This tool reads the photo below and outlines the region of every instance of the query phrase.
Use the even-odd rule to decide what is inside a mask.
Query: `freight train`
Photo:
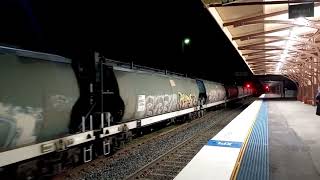
[[[0,175],[5,176],[8,172],[16,174],[18,178],[26,178],[31,179],[47,174],[54,174],[67,166],[90,161],[97,155],[107,155],[132,137],[133,133],[141,133],[150,126],[168,121],[172,122],[176,120],[202,116],[205,110],[215,106],[224,105],[228,102],[250,96],[253,91],[249,88],[238,86],[225,86],[219,83],[205,80],[189,78],[164,71],[158,71],[131,65],[127,66],[114,61],[108,60],[96,53],[93,59],[93,78],[82,84],[81,69],[86,67],[72,66],[70,59],[55,55],[6,47],[0,47]]]

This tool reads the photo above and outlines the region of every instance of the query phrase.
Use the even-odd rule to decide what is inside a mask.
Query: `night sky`
[[[0,44],[9,45],[26,49],[53,53],[76,59],[75,57],[86,57],[94,51],[102,52],[106,57],[116,60],[130,62],[163,69],[164,68],[181,73],[186,73],[192,76],[223,82],[227,80],[233,80],[234,71],[250,71],[227,38],[206,9],[202,5],[201,1],[195,0],[172,0],[150,1],[132,1],[106,0],[97,2],[93,1],[82,2],[78,1],[67,2],[61,1],[52,1],[2,0],[0,4],[0,16],[1,20],[0,37]],[[191,39],[191,43],[182,54],[182,40],[187,37]],[[215,65],[209,65],[210,60]]]

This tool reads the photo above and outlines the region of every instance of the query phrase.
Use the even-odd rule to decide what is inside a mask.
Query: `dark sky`
[[[88,54],[95,50],[102,52],[107,58],[123,61],[133,61],[138,64],[160,68],[164,68],[181,73],[186,73],[203,78],[220,81],[231,79],[235,71],[249,71],[245,64],[212,17],[198,0],[172,0],[150,1],[122,1],[118,0],[90,1],[85,2],[77,1],[56,1],[6,0],[1,0],[0,5],[0,16],[1,20],[0,37],[0,43],[20,47],[26,49],[48,52],[71,57],[78,57],[82,54]],[[184,55],[182,52],[181,41],[188,36],[191,40],[190,46],[185,48]],[[215,65],[208,65],[211,61]]]

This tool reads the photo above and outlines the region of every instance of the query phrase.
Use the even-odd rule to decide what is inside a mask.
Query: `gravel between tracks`
[[[163,154],[167,152],[178,144],[188,139],[198,133],[199,133],[215,121],[220,120],[226,121],[230,121],[240,113],[243,109],[236,108],[238,109],[226,109],[218,112],[210,116],[210,114],[206,115],[204,121],[200,123],[196,123],[190,127],[185,128],[183,131],[179,130],[177,132],[171,133],[160,138],[155,140],[155,141],[142,144],[134,148],[124,150],[125,154],[118,155],[116,154],[108,158],[94,160],[100,163],[88,163],[69,171],[63,175],[63,179],[103,179],[112,180],[123,179]],[[244,100],[248,102],[253,100]]]

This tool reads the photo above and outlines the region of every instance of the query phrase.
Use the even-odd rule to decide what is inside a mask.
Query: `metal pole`
[[[100,116],[101,120],[101,128],[104,128],[104,113],[101,113],[101,118]]]
[[[104,96],[103,98],[104,94],[104,81],[103,83],[104,79],[103,68],[103,63],[100,61],[101,64],[100,69],[101,67],[100,72],[100,77],[101,75],[100,79],[101,83],[100,81],[101,87],[101,128],[104,128],[104,111],[103,113],[104,109]]]
[[[93,130],[93,119],[92,115],[89,116],[90,122],[90,130]]]
[[[107,119],[107,126],[110,127],[111,121],[110,123],[111,119],[111,115],[110,112],[108,112],[106,113]]]
[[[85,118],[86,117],[82,116],[82,132],[85,132]]]
[[[103,109],[104,104],[103,106],[103,100],[104,86],[104,81],[103,83],[104,80],[103,75],[104,77],[103,70],[103,64],[100,60],[101,65],[100,63],[100,74],[101,78],[100,76],[101,82],[100,81],[101,87],[101,113],[103,113],[104,107]]]

